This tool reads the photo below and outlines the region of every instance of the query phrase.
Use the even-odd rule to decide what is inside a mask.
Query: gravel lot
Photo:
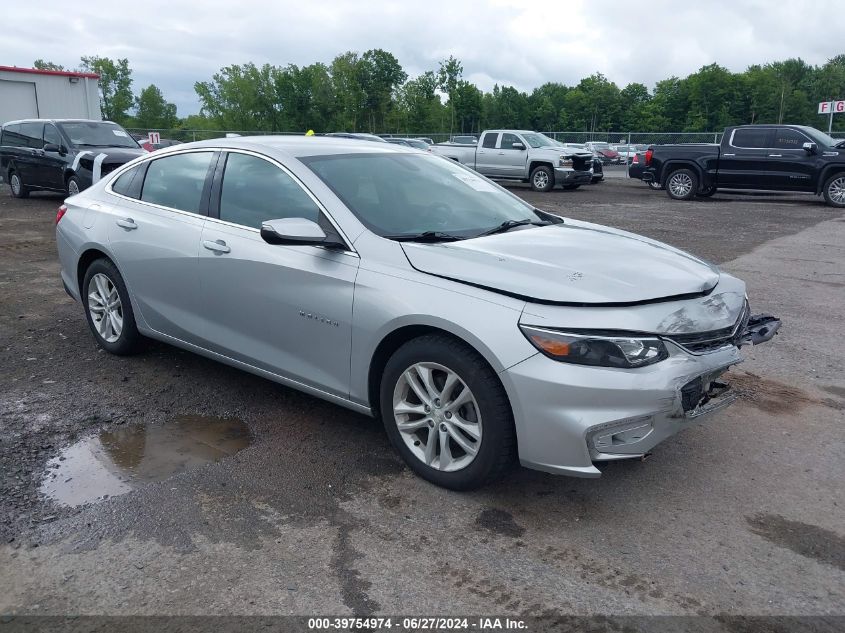
[[[504,614],[845,615],[845,336],[845,216],[806,196],[722,194],[692,203],[680,203],[610,170],[604,184],[538,195],[518,186],[512,189],[540,207],[572,217],[612,225],[672,243],[717,263],[747,281],[754,310],[777,313],[785,321],[782,333],[774,342],[747,352],[747,362],[731,372],[743,399],[725,412],[659,446],[649,461],[609,464],[597,481],[561,478],[519,469],[495,486],[467,495],[440,490],[413,476],[394,455],[379,423],[256,377],[155,342],[140,356],[119,359],[100,352],[88,331],[81,307],[66,296],[59,280],[52,225],[60,197],[38,194],[19,202],[0,189],[0,610],[0,614]],[[62,474],[46,481],[60,484],[70,445],[91,435],[143,456],[144,441],[152,453],[157,436],[198,418],[228,427],[243,425],[248,440],[212,463],[196,464],[161,481],[144,482],[132,491],[71,508],[58,503],[41,489],[47,470]]]

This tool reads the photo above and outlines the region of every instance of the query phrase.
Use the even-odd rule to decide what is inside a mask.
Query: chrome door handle
[[[213,251],[217,253],[229,253],[231,249],[226,245],[225,241],[221,240],[212,241],[208,240],[203,241],[203,246],[207,249]]]
[[[782,157],[782,154],[770,154],[767,156],[772,157]]]
[[[498,155],[505,155],[505,152],[501,151],[502,152],[498,152]]]
[[[734,153],[723,153],[722,156],[728,156],[733,157],[737,155]]]
[[[124,219],[120,219],[116,221],[116,224],[121,227],[128,230],[133,230],[139,228],[132,218],[126,218]]]

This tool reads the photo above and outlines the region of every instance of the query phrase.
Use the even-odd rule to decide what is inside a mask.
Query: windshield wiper
[[[495,234],[505,232],[515,227],[529,225],[544,226],[552,223],[548,221],[540,221],[528,219],[522,220],[506,220],[496,227],[495,227],[476,236],[477,237],[481,237]]]
[[[450,234],[438,231],[426,231],[415,234],[388,235],[383,237],[397,241],[432,242],[456,241],[466,239],[465,237]]]

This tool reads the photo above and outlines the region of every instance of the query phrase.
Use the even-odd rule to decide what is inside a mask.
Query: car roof
[[[32,119],[25,119],[9,121],[3,123],[3,126],[14,124],[27,123],[44,123],[48,122],[53,123],[102,123],[112,125],[117,125],[115,122],[102,120],[84,119],[51,119],[41,118],[43,119],[34,118]]]
[[[296,136],[277,135],[273,136],[246,136],[231,138],[222,138],[181,144],[172,148],[178,151],[193,148],[212,147],[238,149],[251,149],[257,151],[264,149],[278,150],[297,158],[327,155],[391,153],[408,153],[419,155],[417,151],[399,144],[348,138],[337,136]]]

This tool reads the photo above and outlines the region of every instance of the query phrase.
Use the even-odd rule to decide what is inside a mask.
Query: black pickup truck
[[[711,196],[719,189],[762,190],[812,193],[823,196],[828,205],[845,208],[845,139],[835,139],[811,127],[791,125],[748,125],[726,128],[720,144],[687,144],[655,145],[646,152],[642,180],[659,184],[672,199],[688,200],[698,196]]]

